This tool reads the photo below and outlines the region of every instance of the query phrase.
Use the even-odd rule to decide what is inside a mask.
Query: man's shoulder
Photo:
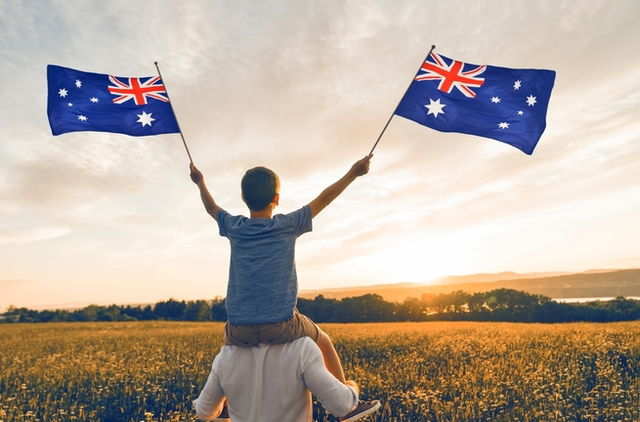
[[[321,352],[314,340],[309,337],[305,336],[297,339],[289,343],[286,343],[285,346],[289,348],[288,352],[301,357],[302,362],[308,362],[318,357],[321,357]]]
[[[312,349],[310,350],[319,349],[313,338],[306,336],[293,340],[292,342],[286,344],[290,344],[293,348],[294,347],[302,349]]]
[[[308,365],[317,360],[322,360],[322,355],[320,350],[316,343],[309,337],[302,337],[291,342],[280,344],[266,344],[262,343],[255,347],[243,347],[232,345],[225,345],[221,348],[212,365],[214,370],[235,365],[241,365],[256,361],[263,361],[266,365],[271,365],[277,362],[288,362],[290,366],[299,367],[303,370],[308,367]]]
[[[296,339],[290,342],[285,343],[281,344],[261,344],[260,347],[280,349],[284,351],[291,351],[295,350],[296,353],[313,353],[316,351],[321,352],[314,340],[307,336],[305,336]]]
[[[289,355],[292,354],[309,357],[313,357],[317,354],[321,354],[320,350],[316,343],[310,337],[306,336],[294,340],[290,342],[281,344],[270,344],[262,343],[255,347],[243,347],[232,345],[226,345],[222,346],[219,356],[224,359],[236,355],[243,354],[252,355],[256,353],[263,353]]]

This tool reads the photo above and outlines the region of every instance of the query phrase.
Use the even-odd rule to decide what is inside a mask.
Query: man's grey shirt
[[[229,322],[236,325],[249,325],[281,322],[291,318],[297,301],[298,287],[295,263],[295,243],[297,238],[304,233],[312,230],[311,210],[308,205],[289,214],[278,214],[270,218],[248,218],[244,216],[232,216],[222,209],[216,214],[220,235],[229,238],[231,249],[226,305]]]

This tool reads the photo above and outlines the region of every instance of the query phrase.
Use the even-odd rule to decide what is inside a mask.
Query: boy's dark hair
[[[245,202],[251,211],[260,211],[264,209],[274,200],[275,196],[278,192],[279,186],[279,180],[277,175],[271,170],[265,167],[256,167],[247,170],[241,181],[242,194]]]

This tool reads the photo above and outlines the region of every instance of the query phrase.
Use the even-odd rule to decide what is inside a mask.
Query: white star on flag
[[[149,136],[181,132],[166,93],[166,89],[159,75],[144,77],[116,77],[110,74],[86,72],[75,69],[49,64],[46,71],[47,89],[47,115],[51,132],[55,136],[69,132],[84,131],[115,133],[132,136]],[[423,101],[427,102],[429,96],[425,96]],[[535,91],[526,91],[535,95]],[[499,116],[496,120],[505,120]],[[122,97],[122,101],[116,100]]]
[[[429,110],[427,114],[427,115],[432,114],[433,114],[436,119],[439,113],[440,114],[444,114],[443,108],[447,105],[446,104],[442,104],[440,103],[440,99],[439,98],[435,101],[432,99],[430,99],[430,104],[424,106]]]
[[[136,121],[141,123],[143,127],[147,125],[152,126],[151,122],[157,120],[151,117],[153,113],[148,114],[144,111],[143,110],[142,114],[138,114],[136,115],[140,118]]]
[[[555,80],[555,71],[545,69],[513,68],[468,63],[435,53],[433,45],[395,110],[392,116],[400,116],[437,131],[460,133],[488,138],[503,142],[517,148],[526,154],[531,155],[545,128],[549,100]]]

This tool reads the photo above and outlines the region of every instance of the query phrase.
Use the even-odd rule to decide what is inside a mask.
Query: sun
[[[457,236],[445,234],[441,235],[409,234],[391,244],[385,245],[384,249],[362,258],[370,269],[374,270],[378,279],[384,279],[384,283],[410,282],[427,283],[446,275],[465,273],[470,270],[475,262],[473,255],[464,245],[459,243]]]

